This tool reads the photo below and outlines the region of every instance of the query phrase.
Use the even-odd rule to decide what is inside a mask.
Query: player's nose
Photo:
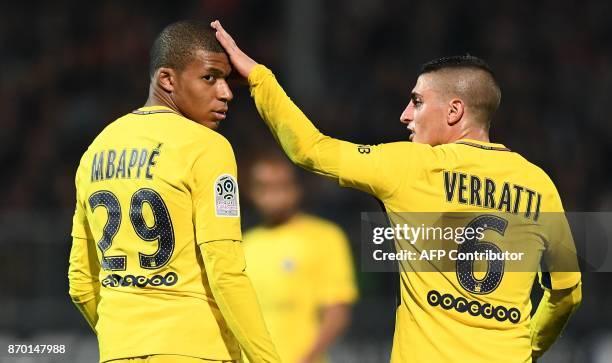
[[[400,116],[400,122],[407,124],[413,120],[414,116],[412,104],[412,102],[410,102],[403,111]]]
[[[233,99],[233,94],[228,84],[224,79],[222,82],[219,82],[218,93],[218,98],[223,101],[227,103]]]

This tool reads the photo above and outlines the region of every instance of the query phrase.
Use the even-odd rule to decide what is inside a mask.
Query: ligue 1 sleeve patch
[[[214,184],[215,202],[215,215],[219,217],[239,217],[240,215],[238,191],[238,185],[236,180],[231,174],[221,174],[216,180]]]

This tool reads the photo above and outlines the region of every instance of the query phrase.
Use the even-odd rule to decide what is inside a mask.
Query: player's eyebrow
[[[423,98],[421,97],[423,96],[418,93],[413,91],[410,95],[410,99],[414,101],[415,100],[418,98]]]
[[[208,74],[209,72],[212,76],[217,77],[227,77],[228,75],[229,74],[225,74],[225,72],[217,68],[210,66],[211,67],[206,67],[206,70]]]

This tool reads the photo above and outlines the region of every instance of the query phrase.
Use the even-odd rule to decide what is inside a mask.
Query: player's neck
[[[487,129],[481,128],[468,128],[463,130],[454,137],[452,138],[451,143],[458,141],[462,139],[467,139],[490,143],[489,133]]]
[[[146,107],[155,106],[162,106],[167,107],[179,114],[182,114],[174,102],[171,96],[166,92],[151,84],[149,91],[149,96],[144,106]]]

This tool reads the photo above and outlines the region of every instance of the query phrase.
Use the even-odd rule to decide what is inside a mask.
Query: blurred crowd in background
[[[68,300],[66,275],[71,215],[74,205],[74,174],[81,154],[100,131],[112,120],[144,104],[148,93],[148,53],[154,37],[167,23],[186,18],[209,20],[218,18],[247,52],[273,70],[290,95],[324,133],[341,139],[368,144],[406,140],[409,135],[399,120],[422,63],[441,56],[468,53],[484,58],[494,70],[502,89],[502,102],[492,127],[492,139],[513,149],[544,169],[556,183],[567,211],[612,211],[612,125],[608,114],[612,89],[612,9],[606,0],[571,2],[549,0],[519,4],[511,0],[459,2],[434,1],[316,0],[263,1],[215,0],[172,2],[128,1],[80,2],[60,0],[4,3],[0,18],[0,189],[4,195],[0,200],[0,249],[0,283],[0,330],[27,336],[40,329],[87,329]],[[612,295],[606,281],[608,274],[584,275],[584,301],[560,347],[577,353],[558,355],[566,361],[598,361],[593,349],[608,334],[612,334]],[[359,272],[359,211],[377,211],[377,202],[363,194],[339,188],[335,183],[317,177],[303,176],[306,209],[342,224],[351,238]],[[357,306],[354,324],[346,339],[352,341],[366,340],[374,332],[391,336],[396,279],[390,274],[359,274],[362,302]],[[255,151],[276,146],[256,111],[245,86],[237,79],[233,86],[235,98],[220,131],[233,143],[240,169]],[[245,228],[258,221],[247,200],[242,206]],[[367,309],[379,309],[383,318],[358,315]]]

